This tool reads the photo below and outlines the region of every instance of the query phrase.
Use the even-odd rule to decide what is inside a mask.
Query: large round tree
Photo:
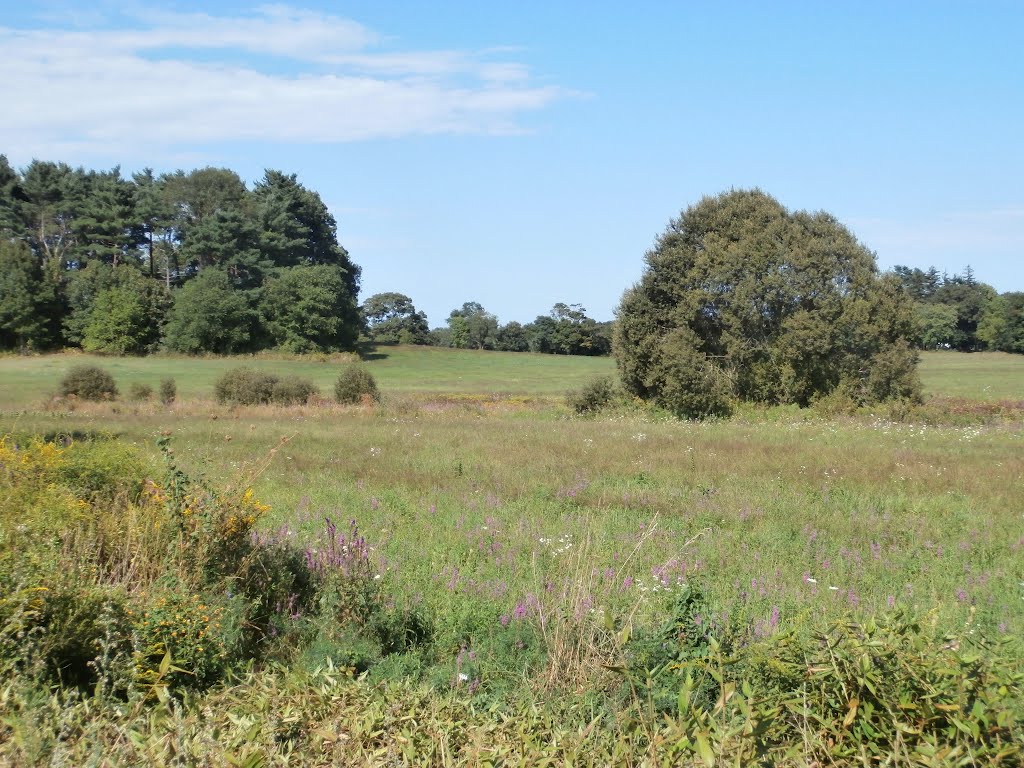
[[[908,342],[914,331],[914,310],[895,279],[879,274],[873,254],[828,213],[790,212],[771,196],[756,190],[736,190],[703,199],[672,221],[646,256],[647,267],[640,282],[626,291],[618,308],[614,349],[625,389],[690,419],[727,414],[737,400],[805,405],[839,388],[857,403],[920,397],[915,354]]]

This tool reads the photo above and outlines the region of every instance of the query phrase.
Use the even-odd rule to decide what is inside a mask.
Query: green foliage
[[[674,598],[669,609],[669,617],[661,626],[653,629],[643,628],[634,631],[623,649],[627,661],[624,673],[631,688],[646,704],[658,713],[678,714],[679,692],[686,677],[696,677],[699,681],[696,686],[691,685],[690,705],[710,710],[719,692],[719,682],[702,670],[710,662],[713,648],[718,648],[715,636],[723,630],[713,626],[715,612],[700,587],[694,584],[686,584]]]
[[[147,690],[159,683],[173,689],[187,688],[202,689],[221,679],[227,668],[229,650],[221,626],[222,608],[208,604],[210,597],[179,589],[160,589],[146,596],[146,600],[134,618],[133,674],[135,683]],[[174,669],[161,670],[161,665],[169,653]]]
[[[160,380],[160,401],[168,407],[178,396],[178,386],[171,377]]]
[[[452,310],[447,321],[450,331],[450,345],[455,348],[478,349],[494,349],[498,329],[497,318],[492,314],[488,312],[477,302],[465,302],[460,309]]]
[[[379,401],[380,395],[375,379],[366,367],[360,363],[350,363],[343,367],[335,383],[334,391],[337,402],[344,404],[356,404],[367,398],[373,401]]]
[[[282,405],[306,404],[313,397],[319,394],[317,387],[309,379],[292,375],[279,378],[273,385],[271,396],[272,402]]]
[[[165,344],[170,350],[192,354],[207,352],[226,354],[245,350],[252,346],[257,316],[251,304],[251,297],[245,292],[234,288],[226,272],[215,268],[207,268],[177,292],[165,331]]]
[[[60,381],[59,394],[64,397],[73,396],[86,400],[98,401],[115,399],[118,394],[116,384],[111,374],[98,366],[87,364],[79,364],[71,367]]]
[[[56,578],[28,590],[33,595],[22,605],[20,614],[7,617],[8,622],[17,621],[23,637],[31,639],[29,644],[20,650],[23,662],[31,666],[38,663],[47,681],[67,687],[91,691],[99,680],[99,669],[96,661],[104,652],[112,656],[124,656],[131,647],[132,625],[130,621],[127,597],[122,589],[77,583],[58,574]],[[10,610],[9,601],[18,599],[18,595],[10,595],[0,611]]]
[[[957,341],[957,312],[954,306],[946,304],[916,302],[915,307],[915,317],[918,328],[917,342],[921,349],[942,349],[954,347]]]
[[[263,289],[260,308],[266,329],[275,346],[285,351],[296,353],[348,351],[354,349],[359,330],[358,315],[353,297],[349,293],[341,269],[331,265],[322,264],[313,266],[298,266],[279,270]]]
[[[603,376],[591,380],[578,389],[570,391],[566,397],[567,404],[577,414],[595,413],[610,405],[619,395],[618,388],[611,377]]]
[[[0,236],[0,349],[13,349],[21,351],[45,349],[54,343],[55,297],[54,282],[45,274],[39,261],[24,243],[10,242]]]
[[[279,381],[278,377],[261,371],[243,367],[227,370],[215,383],[214,388],[215,399],[221,404],[238,405],[254,405],[267,404],[272,401],[275,386]]]
[[[151,385],[143,382],[133,382],[129,385],[128,394],[129,399],[135,401],[149,401],[153,396],[153,389]]]
[[[372,295],[365,301],[360,309],[370,340],[377,343],[426,344],[429,331],[426,314],[417,311],[411,299],[403,294],[389,292]]]
[[[177,387],[174,377],[166,377],[161,380],[159,388],[159,395],[160,401],[164,406],[169,405],[175,401],[177,397]]]
[[[828,213],[787,212],[776,200],[758,190],[740,190],[701,200],[674,219],[646,257],[647,268],[640,282],[625,293],[619,308],[615,342],[617,363],[628,393],[653,401],[682,417],[701,418],[729,413],[733,400],[804,405],[846,383],[857,382],[857,395],[867,400],[898,390],[904,396],[915,396],[920,387],[913,380],[914,356],[905,343],[914,330],[911,307],[897,280],[879,278],[873,255]],[[866,387],[859,383],[877,366],[884,367]],[[901,380],[899,386],[889,387],[895,376]]]
[[[221,404],[238,405],[257,405],[275,403],[282,405],[304,404],[319,391],[309,379],[292,375],[282,377],[272,374],[244,367],[227,370],[214,384],[215,399]]]
[[[158,323],[146,301],[146,295],[125,287],[113,287],[102,291],[96,297],[92,305],[82,339],[82,347],[87,351],[121,355],[142,353],[151,349],[159,339]]]

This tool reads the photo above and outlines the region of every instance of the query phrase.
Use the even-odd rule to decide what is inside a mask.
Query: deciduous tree
[[[829,213],[791,212],[761,190],[737,190],[701,200],[672,221],[646,257],[646,269],[640,282],[625,293],[618,309],[615,354],[626,391],[656,402],[684,417],[699,417],[727,413],[733,400],[806,404],[841,387],[860,403],[889,397],[917,397],[916,355],[907,343],[914,333],[913,307],[895,278],[880,277],[873,254]]]

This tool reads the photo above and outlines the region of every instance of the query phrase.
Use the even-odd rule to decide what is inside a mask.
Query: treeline
[[[293,176],[271,169],[250,189],[233,170],[209,168],[156,175],[148,169],[124,179],[119,168],[100,172],[37,159],[19,172],[0,154],[0,348],[26,351],[65,347],[117,354],[148,352],[161,347],[180,352],[237,353],[274,347],[296,352],[348,350],[355,348],[361,325],[357,302],[360,272],[338,240],[336,222],[317,193],[307,189]]]
[[[1009,292],[1000,294],[991,286],[976,280],[972,269],[968,266],[962,274],[949,275],[940,273],[935,267],[925,270],[899,265],[893,270],[914,302],[917,330],[916,345],[922,349],[954,349],[964,351],[993,350],[1024,354],[1024,292]]]
[[[377,343],[403,343],[469,349],[577,355],[609,355],[611,350],[612,322],[598,322],[587,316],[585,308],[578,304],[556,303],[548,315],[539,316],[532,322],[524,324],[514,321],[501,325],[495,315],[489,312],[478,302],[467,302],[450,313],[445,326],[429,329],[426,314],[417,311],[410,297],[399,293],[382,293],[369,297],[361,308],[368,340]]]
[[[354,350],[361,339],[375,343],[409,343],[473,349],[577,355],[606,355],[611,353],[612,322],[595,322],[579,304],[556,303],[550,313],[525,324],[513,321],[503,325],[476,301],[452,310],[444,326],[432,328],[406,295],[382,292],[357,305],[361,271],[338,241],[337,224],[318,194],[281,171],[269,170],[250,189],[234,170],[213,167],[157,175],[148,169],[125,178],[117,168],[102,172],[37,159],[19,172],[0,154],[0,349],[30,351],[69,347],[110,354],[137,354],[162,349],[187,353],[241,353],[273,348],[299,353]],[[893,270],[916,305],[916,345],[922,349],[995,350],[1024,353],[1024,292],[999,294],[990,286],[977,281],[969,267],[961,276],[901,266]]]

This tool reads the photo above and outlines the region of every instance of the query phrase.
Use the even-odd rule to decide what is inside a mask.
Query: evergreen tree
[[[44,273],[38,260],[25,243],[0,239],[0,349],[24,351],[46,349],[55,342],[55,294],[52,283]]]

